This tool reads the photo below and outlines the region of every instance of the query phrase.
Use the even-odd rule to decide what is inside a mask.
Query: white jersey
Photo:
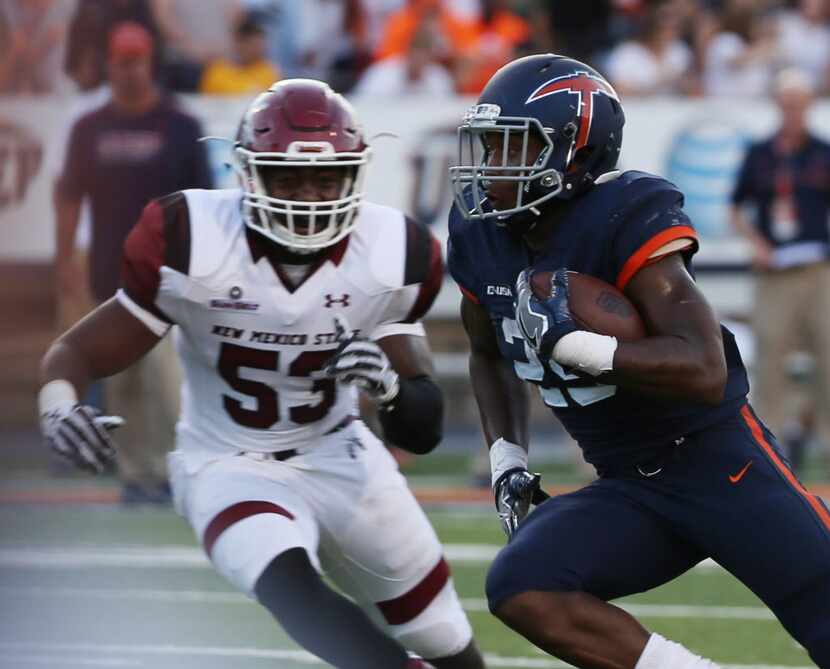
[[[425,228],[392,208],[369,203],[361,205],[357,226],[350,235],[332,248],[296,289],[271,258],[272,243],[243,224],[240,190],[185,190],[149,204],[125,244],[122,283],[116,299],[157,334],[163,334],[172,323],[179,326],[177,345],[183,369],[182,412],[177,428],[177,450],[218,456],[243,451],[265,452],[285,450],[312,443],[356,413],[356,390],[326,377],[320,370],[337,348],[334,314],[343,314],[352,328],[375,340],[393,334],[424,334],[419,321],[439,290],[443,272],[439,244]]]

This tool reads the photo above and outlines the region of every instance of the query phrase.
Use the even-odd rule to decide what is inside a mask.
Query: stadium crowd
[[[31,95],[96,90],[106,79],[107,37],[114,25],[128,20],[142,25],[156,40],[155,73],[169,90],[210,94],[247,94],[281,77],[306,76],[326,80],[338,91],[376,95],[477,93],[498,66],[527,53],[550,51],[581,59],[604,73],[623,95],[765,95],[777,70],[794,66],[808,73],[818,94],[830,92],[830,3],[826,0],[470,0],[210,0],[3,0],[0,4],[0,95]]]

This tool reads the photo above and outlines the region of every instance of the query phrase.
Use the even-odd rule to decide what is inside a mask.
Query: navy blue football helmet
[[[615,90],[598,72],[581,62],[553,54],[539,54],[518,59],[501,68],[490,80],[459,128],[459,161],[449,169],[456,203],[463,216],[472,219],[493,219],[502,225],[527,224],[538,219],[548,201],[571,199],[592,186],[597,179],[615,170],[621,148],[624,113]],[[512,182],[507,200],[503,198],[505,182]],[[495,188],[502,190],[502,198],[493,198]]]

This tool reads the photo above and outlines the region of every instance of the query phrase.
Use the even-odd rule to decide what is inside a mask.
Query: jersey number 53
[[[279,351],[251,348],[223,341],[220,349],[218,372],[231,388],[256,400],[256,407],[251,409],[245,407],[241,401],[227,395],[222,396],[224,409],[235,422],[246,427],[266,430],[282,420],[279,395],[272,386],[260,381],[244,378],[239,374],[242,368],[270,371],[279,374]],[[326,415],[335,402],[337,389],[334,379],[314,379],[310,393],[319,393],[320,399],[316,403],[288,407],[286,418],[296,424],[306,424],[318,421]],[[320,370],[336,349],[305,351],[290,363],[287,374],[291,377],[309,377],[314,372]]]

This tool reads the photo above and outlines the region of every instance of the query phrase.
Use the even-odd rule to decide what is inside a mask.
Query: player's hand
[[[552,274],[549,297],[545,300],[536,297],[530,284],[534,271],[528,267],[520,273],[516,283],[516,293],[515,316],[519,328],[524,338],[537,353],[545,360],[549,359],[557,342],[564,336],[580,329],[571,316],[568,301],[568,275],[566,269],[558,269]]]
[[[102,473],[116,455],[110,432],[123,424],[124,420],[117,416],[105,416],[96,408],[84,405],[74,404],[54,408],[41,416],[40,420],[41,430],[50,448],[79,468],[95,473]]]
[[[343,383],[354,385],[361,389],[373,400],[381,404],[385,404],[393,400],[399,392],[399,376],[392,367],[388,358],[378,344],[351,331],[343,316],[337,315],[334,320],[340,346],[337,351],[327,363],[324,369],[325,374]]]
[[[541,476],[522,468],[517,468],[508,471],[501,475],[494,485],[495,503],[502,527],[507,536],[511,537],[520,524],[529,513],[531,505],[538,505],[550,497],[540,487]]]

